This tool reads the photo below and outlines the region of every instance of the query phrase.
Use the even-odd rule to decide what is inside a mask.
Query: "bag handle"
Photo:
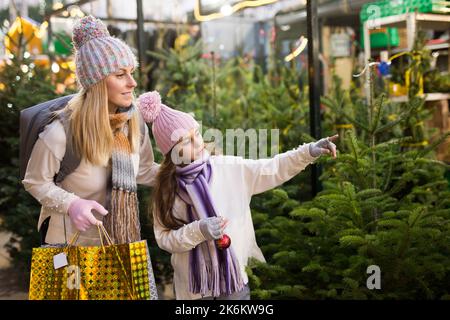
[[[129,278],[127,273],[123,262],[120,256],[117,248],[114,244],[111,238],[105,228],[101,222],[97,223],[97,228],[99,233],[101,245],[103,253],[106,253],[105,248],[103,241],[104,236],[107,242],[107,245],[113,246],[115,252],[123,273],[124,273],[130,297],[134,300],[136,299],[136,290],[133,283]],[[70,242],[65,246],[64,251],[69,248],[75,246],[76,243],[80,235],[80,231],[77,231],[73,236]]]
[[[99,234],[101,244],[104,254],[105,252],[103,238],[103,237],[106,239],[107,245],[114,245],[114,244],[111,238],[105,228],[101,222],[97,223],[97,227]],[[73,236],[71,240],[66,244],[65,249],[69,248],[70,247],[74,247],[79,238],[81,232],[77,231]]]

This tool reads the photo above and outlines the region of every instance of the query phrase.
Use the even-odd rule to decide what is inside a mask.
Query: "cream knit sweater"
[[[79,198],[94,200],[106,207],[107,182],[111,174],[111,169],[107,167],[95,166],[83,159],[77,169],[66,177],[60,184],[56,185],[53,178],[59,170],[61,161],[65,153],[66,143],[66,136],[63,126],[58,119],[51,123],[41,132],[33,149],[27,168],[25,176],[22,182],[26,190],[42,204],[38,225],[38,229],[46,217],[51,217],[46,237],[46,242],[51,244],[64,243],[67,237],[68,242],[76,231],[67,215],[68,209],[72,201]],[[154,161],[147,125],[144,140],[139,153],[131,154],[138,184],[150,186],[154,183],[159,166]],[[97,227],[92,227],[80,235],[77,245],[100,245]],[[94,213],[97,219],[102,219],[102,215]]]

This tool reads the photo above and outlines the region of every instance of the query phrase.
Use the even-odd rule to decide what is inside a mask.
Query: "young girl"
[[[249,203],[253,195],[275,188],[293,177],[322,154],[331,154],[336,157],[336,146],[332,143],[338,135],[300,146],[296,149],[278,155],[271,159],[253,160],[230,156],[211,156],[206,150],[201,136],[198,130],[199,124],[188,114],[174,110],[161,103],[160,95],[156,92],[150,92],[139,96],[138,106],[146,122],[152,123],[152,131],[158,147],[165,156],[157,176],[154,191],[153,207],[154,229],[156,240],[160,248],[172,253],[171,262],[174,269],[174,288],[177,299],[249,299],[248,277],[245,268],[250,257],[265,261],[262,253],[256,242]],[[216,241],[224,236],[224,228],[231,239],[231,246],[224,248]]]

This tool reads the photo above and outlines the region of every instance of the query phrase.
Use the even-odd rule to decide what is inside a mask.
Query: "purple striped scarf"
[[[213,296],[228,295],[243,290],[243,283],[240,272],[239,264],[231,246],[227,249],[222,250],[217,248],[214,241],[205,241],[190,251],[189,289],[191,293],[205,295],[210,291]],[[190,222],[204,218],[217,216],[217,211],[211,196],[208,183],[210,182],[212,175],[211,165],[209,161],[209,154],[199,159],[184,167],[177,167],[176,172],[179,189],[178,194],[183,201],[187,204],[188,210],[188,218]]]

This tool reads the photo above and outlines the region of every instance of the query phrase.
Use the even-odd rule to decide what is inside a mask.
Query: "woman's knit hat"
[[[138,107],[144,119],[148,123],[152,123],[152,132],[158,147],[165,156],[178,142],[178,140],[188,134],[191,129],[195,129],[199,127],[198,123],[190,114],[175,110],[161,103],[161,97],[157,91],[152,91],[141,95],[137,100]]]
[[[74,25],[72,38],[75,49],[75,53],[76,75],[79,83],[83,88],[87,89],[112,73],[118,72],[121,68],[132,67],[136,68],[138,64],[135,56],[128,45],[118,38],[112,37],[103,22],[90,15],[81,19]]]

